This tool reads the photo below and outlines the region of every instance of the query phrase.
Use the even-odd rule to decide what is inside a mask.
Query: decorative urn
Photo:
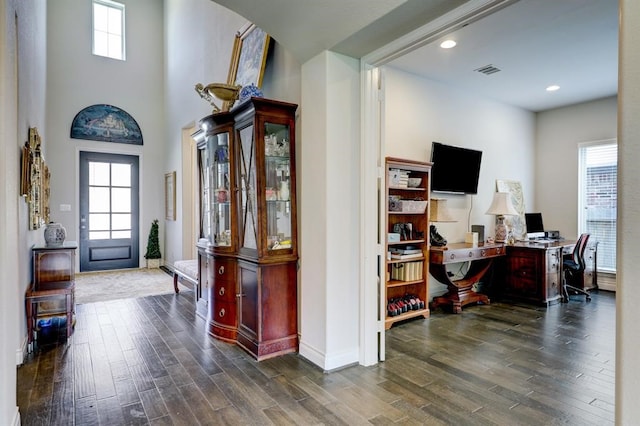
[[[58,246],[62,246],[66,237],[66,229],[59,223],[51,222],[46,225],[44,232],[44,238],[47,246],[51,246],[53,247]]]

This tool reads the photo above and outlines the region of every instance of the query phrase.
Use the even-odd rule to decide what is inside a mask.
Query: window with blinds
[[[597,266],[599,271],[616,272],[616,230],[617,208],[617,140],[608,140],[601,142],[582,144],[579,148],[579,233],[587,232],[591,234],[591,239],[598,241],[598,247]]]

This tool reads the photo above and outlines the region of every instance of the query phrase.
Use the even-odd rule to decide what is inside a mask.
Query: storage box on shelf
[[[393,158],[387,157],[386,162],[386,192],[388,203],[386,218],[387,237],[386,242],[387,255],[384,303],[386,307],[385,329],[389,329],[394,323],[419,316],[429,318],[428,297],[428,245],[430,177],[431,163]]]

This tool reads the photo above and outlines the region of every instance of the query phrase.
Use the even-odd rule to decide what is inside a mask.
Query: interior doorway
[[[191,135],[196,131],[196,126],[192,123],[191,126],[182,129],[182,198],[181,202],[182,206],[182,259],[196,259],[197,255],[196,244],[199,232],[199,190],[197,160],[197,146],[196,142]]]

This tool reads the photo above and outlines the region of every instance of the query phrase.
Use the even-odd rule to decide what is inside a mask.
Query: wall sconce
[[[507,240],[508,232],[507,226],[504,222],[504,215],[518,215],[518,213],[511,202],[510,194],[505,192],[495,192],[491,205],[487,211],[486,214],[496,215],[495,241],[498,242],[503,243]]]
[[[430,201],[430,216],[429,218],[430,222],[457,222],[450,214],[446,205],[447,199],[432,198]],[[430,227],[430,243],[434,246],[444,246],[448,243],[438,232],[436,226],[432,224]]]

